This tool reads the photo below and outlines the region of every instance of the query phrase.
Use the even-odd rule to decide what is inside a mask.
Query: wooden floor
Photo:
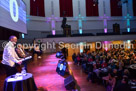
[[[59,59],[55,57],[55,54],[44,54],[41,59],[35,60],[34,62],[34,60],[28,64],[28,72],[33,74],[35,82],[38,88],[40,88],[40,90],[38,91],[66,91],[65,87],[64,86],[64,80],[65,78],[57,74],[56,71],[57,64]],[[78,86],[79,84],[80,90],[81,91],[105,91],[105,88],[101,85],[96,84],[92,84],[92,83],[87,81],[86,79],[87,75],[83,72],[82,71],[81,67],[73,64],[73,61],[72,63],[71,58],[68,58],[68,61],[69,67],[71,70],[75,79],[76,79]],[[5,81],[6,76],[4,70],[1,70],[0,68],[0,91],[4,90],[3,89],[4,79]]]

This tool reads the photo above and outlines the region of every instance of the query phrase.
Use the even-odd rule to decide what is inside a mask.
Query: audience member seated
[[[79,52],[76,58],[77,60],[77,64],[80,65],[81,61],[81,56]]]
[[[22,45],[20,44],[18,44],[16,49],[15,49],[17,54],[19,57],[20,58],[24,58],[28,56],[28,53],[24,52],[26,51],[24,50]],[[25,61],[24,62],[23,60],[22,65],[24,65],[26,72],[27,70],[27,60]],[[19,65],[18,64],[18,66],[19,66]]]
[[[41,59],[41,55],[42,53],[39,46],[40,45],[36,45],[34,48],[34,54],[37,54],[39,59],[40,57]]]
[[[102,69],[103,68],[107,67],[107,64],[104,60],[103,63],[101,65]]]
[[[130,75],[128,69],[125,69],[123,73],[123,77],[125,77],[129,79],[130,77]]]
[[[93,71],[91,73],[90,71],[87,78],[88,82],[90,79],[94,84],[95,81],[95,79],[96,81],[99,76],[99,74],[100,72],[95,63],[93,65]]]
[[[16,50],[16,52],[20,58],[25,58],[27,56],[26,53],[23,48],[21,44],[18,44]]]
[[[121,83],[122,79],[127,78],[129,80],[131,80],[132,71],[130,75],[129,70],[131,69],[127,68],[132,64],[136,63],[136,54],[135,50],[131,49],[113,49],[106,51],[102,50],[96,51],[85,53],[78,53],[78,54],[75,58],[74,62],[79,65],[80,63],[82,66],[82,70],[83,68],[84,72],[88,74],[87,80],[89,81],[90,79],[93,83],[96,82],[100,82],[107,87],[107,91],[113,91],[114,87],[116,87],[120,84],[124,84],[119,86],[124,86],[129,84],[125,84]],[[136,79],[136,77],[132,78],[135,79]],[[101,82],[105,82],[105,84],[103,83]],[[75,53],[74,55],[76,55]],[[114,91],[116,91],[115,89]]]
[[[103,80],[107,81],[106,82],[106,88],[107,90],[105,91],[113,91],[116,83],[116,79],[113,73],[109,73],[107,77],[103,77]]]
[[[75,52],[72,56],[72,60],[75,61],[76,57],[76,53]]]
[[[131,89],[128,83],[128,78],[123,78],[120,84],[117,85],[114,89],[114,91],[131,91]]]

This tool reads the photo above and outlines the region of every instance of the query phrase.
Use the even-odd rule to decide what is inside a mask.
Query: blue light
[[[84,52],[83,51],[83,42],[80,42],[80,53]]]
[[[127,28],[127,32],[130,32],[130,28]]]
[[[82,20],[79,19],[78,21],[79,25],[79,34],[82,34]]]
[[[23,33],[22,36],[23,40],[25,37],[25,35]]]
[[[79,33],[82,34],[82,29],[79,29]]]
[[[127,19],[127,26],[130,26],[130,19]]]
[[[59,51],[56,55],[58,58],[60,56],[60,52]]]
[[[83,53],[83,49],[80,49],[80,53]]]
[[[82,20],[78,20],[79,24],[79,27],[82,27]]]
[[[128,45],[128,49],[130,49],[130,42],[132,41],[128,40],[127,41]]]
[[[130,15],[128,13],[126,19],[127,17],[127,32],[130,32]]]

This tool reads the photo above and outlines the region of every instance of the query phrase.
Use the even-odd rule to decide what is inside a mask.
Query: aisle
[[[57,74],[56,71],[57,64],[59,59],[55,57],[55,54],[53,54],[47,55],[47,54],[43,56],[42,59],[39,60],[35,63],[30,63],[28,66],[28,72],[32,73],[34,75],[34,79],[37,86],[39,89],[39,87],[44,88],[44,91],[66,91],[65,87],[64,86],[64,78]]]
[[[105,91],[105,90],[104,86],[100,85],[96,84],[98,83],[92,84],[89,80],[89,82],[85,79],[87,78],[87,74],[85,74],[82,70],[81,66],[74,65],[73,62],[70,61],[69,64],[69,66],[73,73],[74,78],[76,79],[77,83],[80,87],[80,91]]]

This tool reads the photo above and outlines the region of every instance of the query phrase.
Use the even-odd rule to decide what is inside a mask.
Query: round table
[[[26,76],[23,76],[21,75],[16,78],[15,79],[15,75],[10,76],[6,78],[4,83],[4,87],[3,91],[36,91],[37,89],[36,85],[34,81],[33,75],[30,73],[26,73]]]

